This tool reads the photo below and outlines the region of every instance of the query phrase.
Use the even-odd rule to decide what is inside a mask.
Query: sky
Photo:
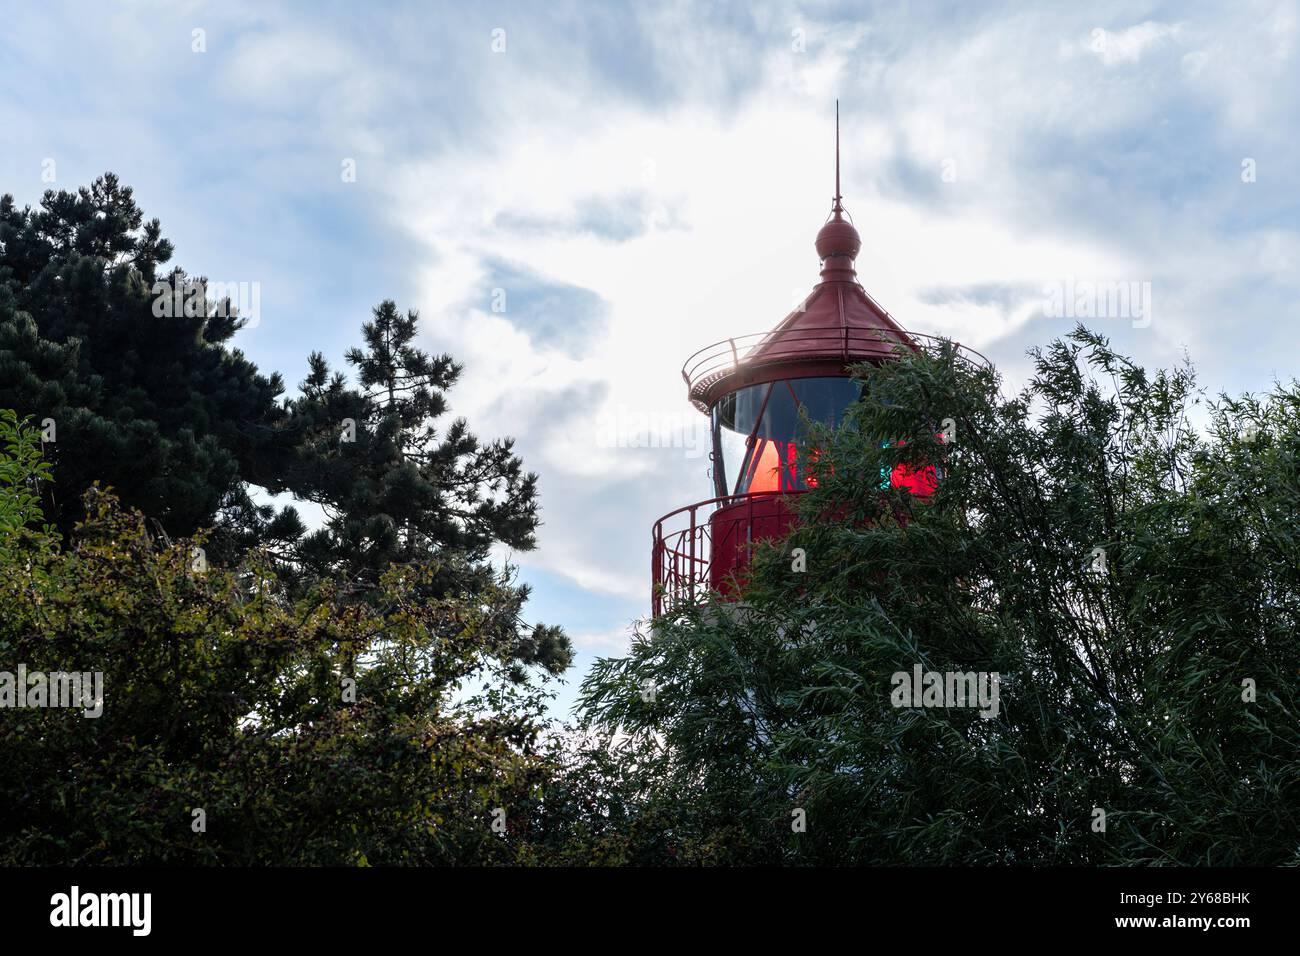
[[[173,262],[214,281],[258,284],[258,316],[235,340],[251,360],[296,387],[316,349],[338,366],[372,308],[384,298],[420,312],[426,349],[449,352],[466,367],[449,404],[484,439],[513,435],[526,467],[538,472],[543,521],[536,552],[503,554],[533,588],[528,618],[565,626],[579,654],[553,709],[564,716],[592,659],[621,653],[650,604],[650,529],[660,515],[711,496],[703,417],[688,405],[679,369],[691,352],[724,338],[771,329],[818,281],[813,241],[834,195],[834,101],[840,100],[843,200],[863,238],[858,279],[909,330],[949,336],[989,356],[1015,390],[1032,368],[1025,352],[1085,322],[1150,369],[1191,359],[1209,393],[1262,390],[1300,375],[1300,62],[1297,2],[956,4],[842,3],[312,3],[0,0],[0,191],[33,205],[47,188],[73,189],[113,170],[177,247]],[[1133,298],[1089,316],[1080,292],[1124,288]]]

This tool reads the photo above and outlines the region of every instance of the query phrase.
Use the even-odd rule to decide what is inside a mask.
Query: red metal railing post
[[[658,617],[662,612],[661,590],[660,583],[662,579],[662,527],[660,523],[656,523],[652,532],[652,610],[653,616]]]
[[[688,600],[692,603],[695,599],[695,572],[696,506],[692,506],[690,510],[689,548],[688,571]]]

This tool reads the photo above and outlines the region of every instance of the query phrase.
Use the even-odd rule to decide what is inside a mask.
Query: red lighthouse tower
[[[836,186],[831,213],[815,239],[821,280],[799,306],[769,332],[737,336],[704,348],[687,359],[682,371],[692,405],[711,418],[714,497],[673,511],[654,524],[652,546],[652,602],[655,616],[712,590],[730,598],[740,589],[754,541],[783,537],[797,520],[789,499],[809,489],[805,465],[798,460],[800,411],[831,426],[838,425],[848,407],[860,397],[860,387],[850,376],[849,367],[863,363],[879,364],[938,342],[932,337],[906,331],[858,282],[854,264],[862,244],[858,233],[844,211],[840,191],[837,105],[836,142]],[[918,473],[897,467],[890,482],[924,496],[933,491],[935,478],[932,468]]]

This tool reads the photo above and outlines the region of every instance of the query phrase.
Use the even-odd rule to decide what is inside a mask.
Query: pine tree
[[[326,517],[326,525],[303,537],[295,549],[294,562],[304,581],[327,578],[345,581],[358,596],[374,591],[385,569],[396,564],[434,566],[439,588],[448,593],[503,583],[487,562],[494,544],[524,551],[533,549],[538,521],[537,475],[524,470],[509,438],[481,444],[462,417],[441,428],[438,421],[448,412],[446,393],[458,379],[462,368],[447,354],[432,356],[415,346],[419,320],[416,311],[400,314],[394,302],[385,300],[362,326],[364,348],[351,348],[344,357],[357,374],[354,388],[341,373],[332,373],[322,354],[312,353],[300,398],[290,403],[291,429],[299,436],[298,457],[285,481],[299,498],[320,505]],[[530,629],[511,623],[502,631],[514,657],[559,671],[568,665],[572,654],[563,632],[540,625]],[[521,606],[529,590],[517,586]]]
[[[46,191],[39,209],[17,208],[11,196],[0,197],[0,405],[48,426],[44,452],[56,476],[43,498],[47,517],[65,533],[82,517],[81,493],[96,480],[112,486],[126,504],[142,509],[170,536],[186,535],[215,522],[225,508],[239,509],[246,498],[244,483],[274,475],[288,448],[280,431],[285,415],[277,400],[284,388],[278,375],[265,376],[228,342],[244,322],[229,304],[209,301],[203,291],[207,284],[176,269],[160,280],[157,271],[169,261],[173,250],[156,219],[145,223],[132,193],[110,173],[76,192]],[[160,288],[168,300],[188,301],[192,305],[159,317]]]

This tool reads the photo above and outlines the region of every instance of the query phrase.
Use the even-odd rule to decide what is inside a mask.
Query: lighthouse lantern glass
[[[808,487],[806,470],[798,460],[798,442],[804,437],[800,411],[805,411],[810,419],[836,428],[850,405],[861,397],[861,384],[850,378],[829,376],[781,380],[744,387],[721,398],[712,409],[715,489],[719,495],[803,490]]]

